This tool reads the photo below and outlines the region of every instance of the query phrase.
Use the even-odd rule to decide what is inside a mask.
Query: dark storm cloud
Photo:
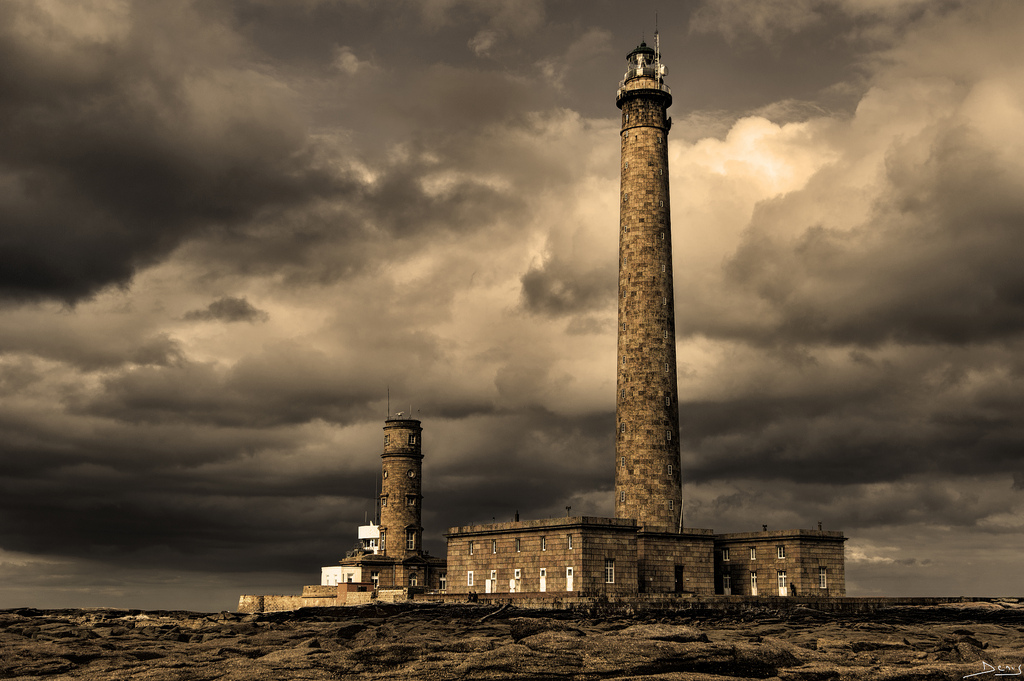
[[[605,307],[614,296],[616,275],[613,262],[603,267],[581,272],[558,257],[553,257],[542,265],[533,267],[522,276],[522,289],[525,307],[532,312],[555,315],[577,314]]]
[[[241,63],[239,43],[191,9],[171,13],[165,5],[111,5],[112,15],[100,29],[69,6],[45,7],[16,1],[0,9],[0,51],[9,65],[0,77],[0,171],[5,189],[0,195],[2,215],[0,294],[13,298],[53,297],[74,303],[106,285],[127,283],[137,268],[169,252],[183,239],[209,224],[232,225],[256,215],[262,208],[292,204],[334,190],[334,179],[314,167],[302,126],[279,82]]]
[[[266,322],[270,317],[265,311],[257,309],[247,299],[227,296],[214,301],[206,308],[201,310],[192,310],[185,313],[184,319],[189,320],[207,321],[216,320],[228,322]]]
[[[786,197],[762,207],[755,216],[749,234],[727,266],[730,280],[757,293],[777,314],[777,326],[767,333],[775,343],[784,338],[791,342],[877,345],[884,342],[967,344],[1018,337],[1024,327],[1024,274],[1018,264],[1024,256],[1024,243],[1017,237],[1024,229],[1024,201],[1018,187],[1022,175],[1018,160],[1006,158],[963,123],[952,123],[925,140],[893,146],[886,159],[888,190],[879,200],[868,224],[853,230],[834,229],[826,225],[811,225],[792,241],[770,235],[770,225],[786,213]],[[922,159],[922,144],[929,144]]]

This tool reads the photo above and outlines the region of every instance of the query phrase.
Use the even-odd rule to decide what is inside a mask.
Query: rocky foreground
[[[254,680],[259,679],[580,679],[789,679],[806,681],[856,679],[983,679],[1018,672],[1024,661],[1024,608],[1017,603],[958,608],[895,608],[868,615],[831,615],[806,608],[784,613],[765,609],[730,615],[693,611],[634,615],[517,610],[490,606],[384,605],[251,615],[109,610],[0,610],[0,679]]]

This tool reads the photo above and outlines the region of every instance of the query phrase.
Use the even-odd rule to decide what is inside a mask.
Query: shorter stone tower
[[[421,441],[422,429],[420,420],[402,418],[400,414],[386,420],[384,427],[384,450],[382,454],[382,483],[380,499],[380,545],[382,554],[389,557],[399,559],[422,555],[421,492],[421,472],[422,464]]]

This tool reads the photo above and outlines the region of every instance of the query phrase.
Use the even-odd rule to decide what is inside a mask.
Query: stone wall
[[[644,593],[685,593],[703,595],[715,594],[714,551],[714,535],[711,530],[690,529],[682,534],[641,532],[638,538],[638,571]]]

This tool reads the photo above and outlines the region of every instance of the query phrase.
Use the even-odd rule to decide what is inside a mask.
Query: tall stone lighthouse
[[[617,92],[616,104],[621,111],[621,188],[620,195],[617,370],[616,517],[635,519],[640,527],[655,531],[682,531],[682,511],[671,233],[667,137],[672,123],[666,112],[672,102],[671,90],[663,82],[665,71],[660,59],[660,50],[642,43],[627,55],[627,69]]]

